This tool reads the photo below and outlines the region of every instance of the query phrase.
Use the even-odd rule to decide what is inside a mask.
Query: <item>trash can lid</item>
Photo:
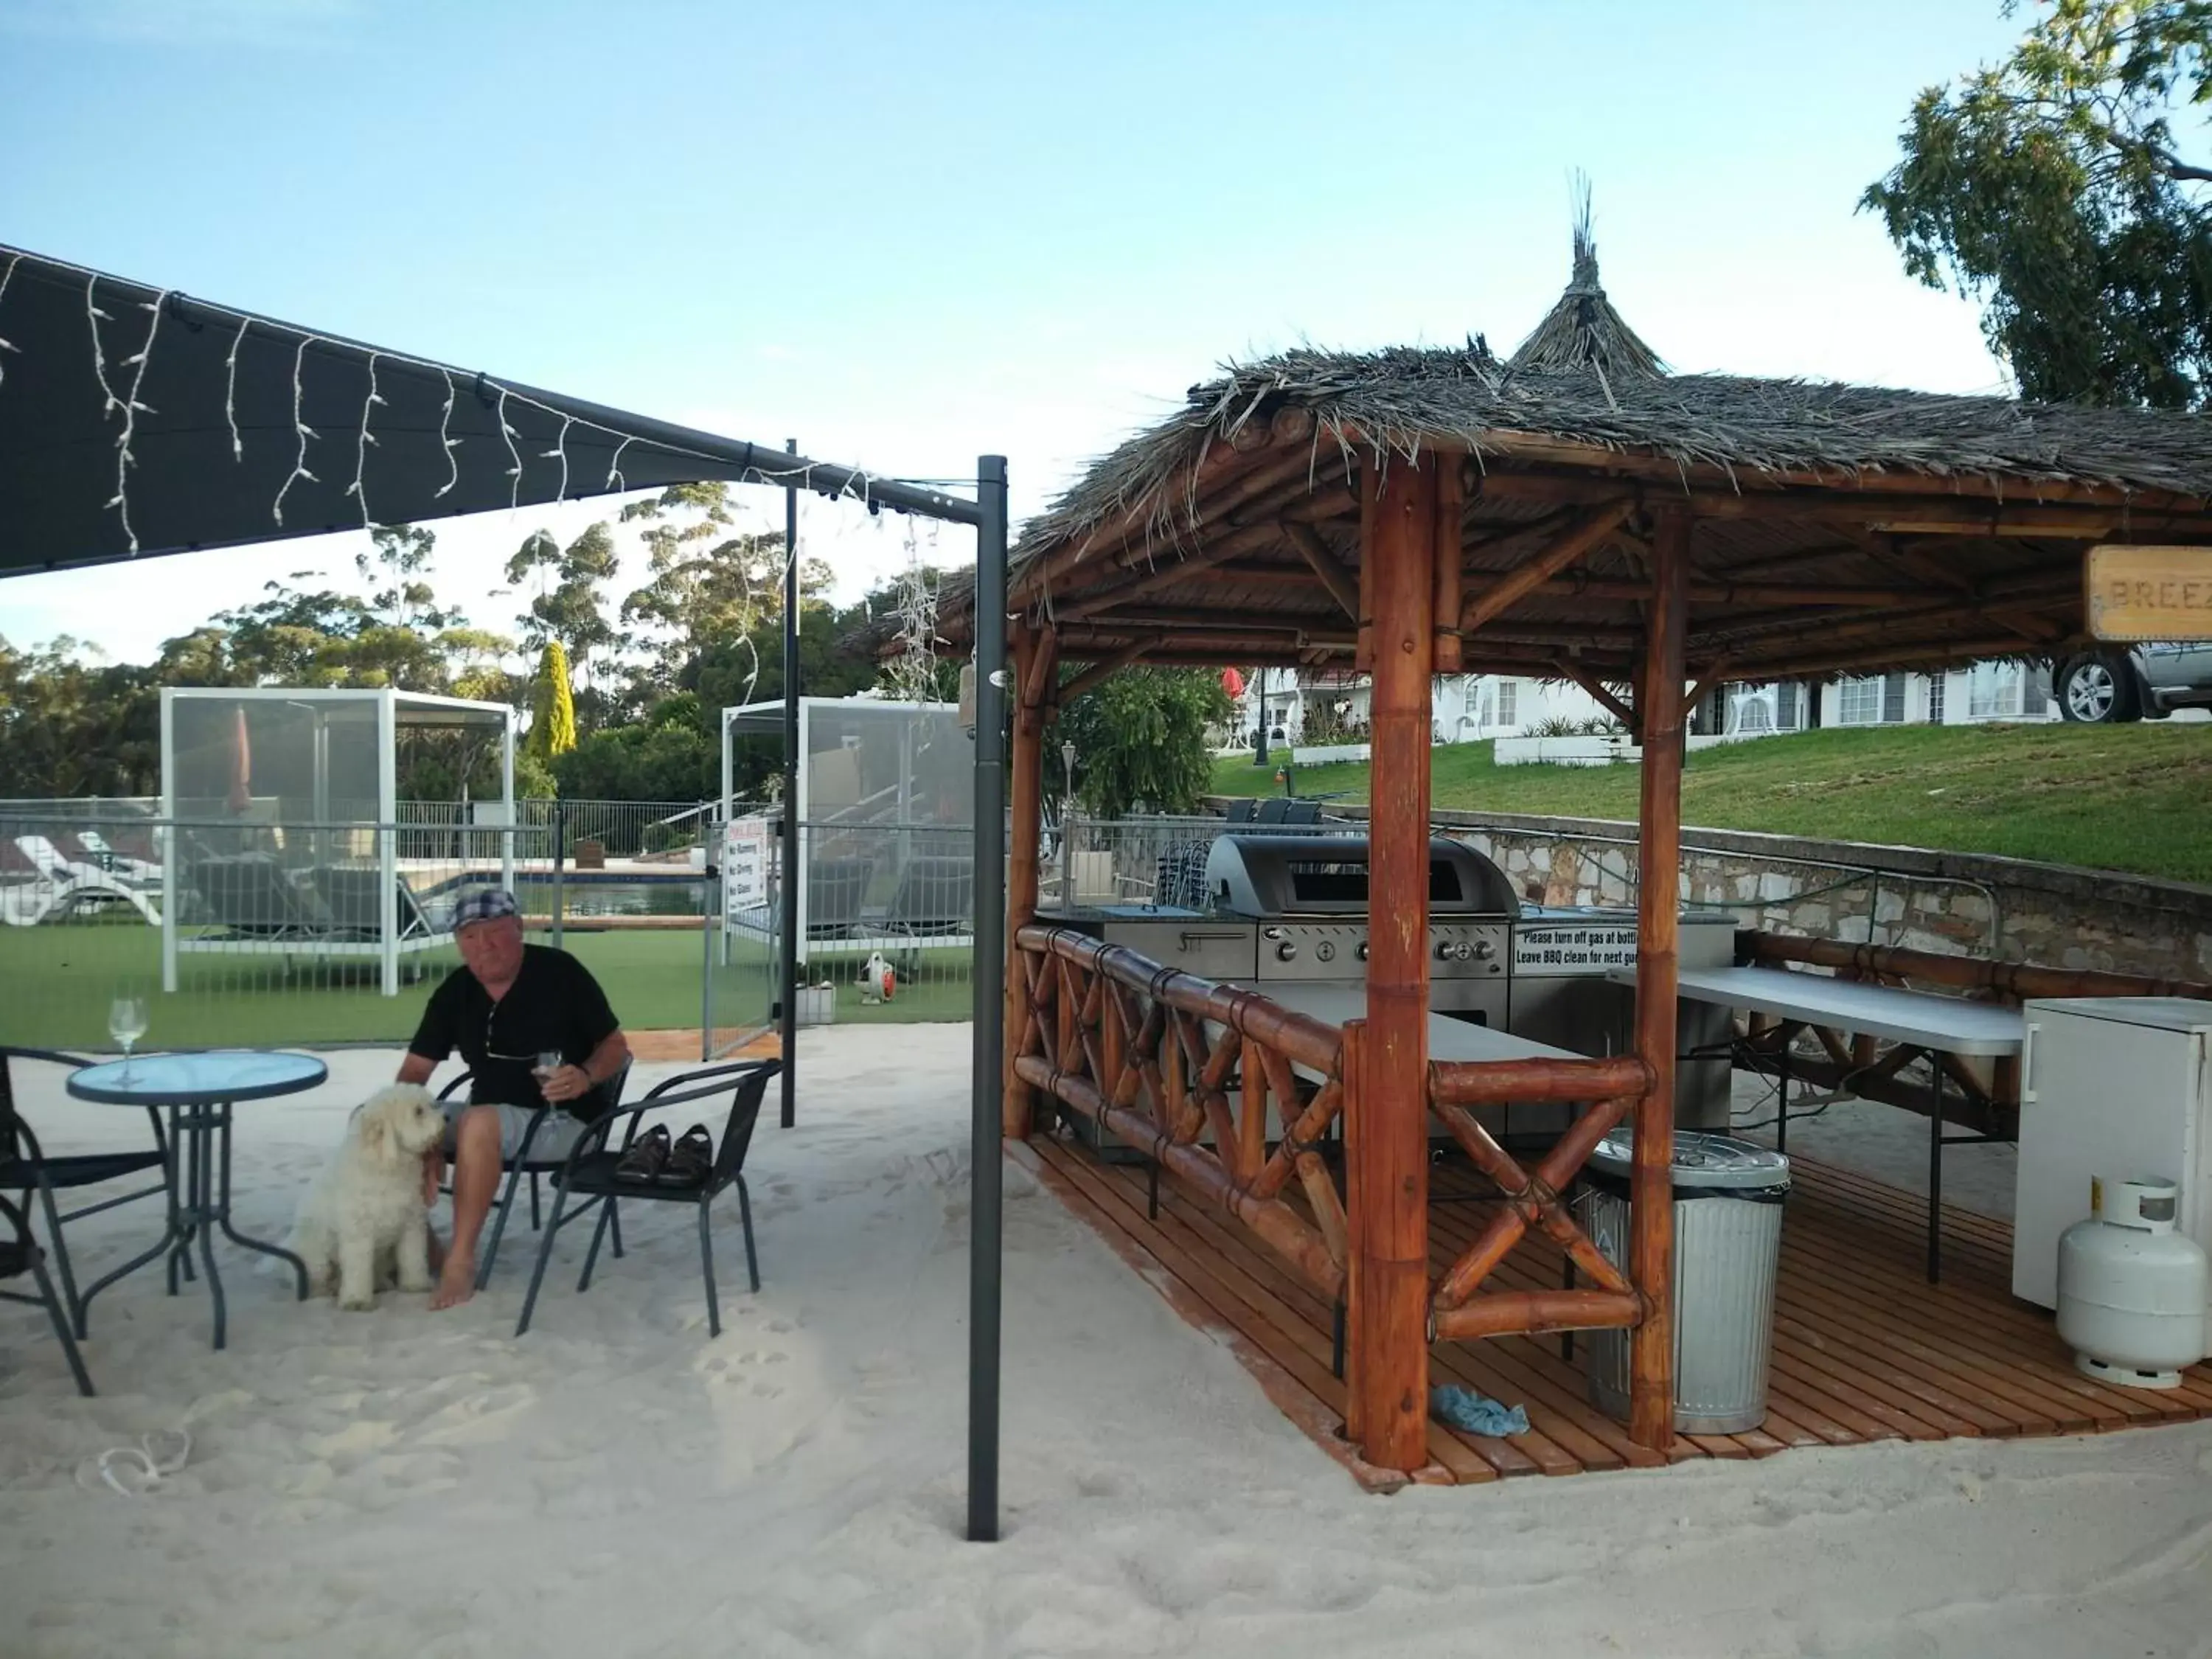
[[[1677,1130],[1673,1136],[1673,1186],[1677,1189],[1769,1189],[1789,1185],[1789,1164],[1784,1154],[1747,1140],[1707,1132]],[[1622,1180],[1629,1176],[1633,1161],[1633,1129],[1624,1126],[1608,1133],[1591,1153],[1590,1166]]]

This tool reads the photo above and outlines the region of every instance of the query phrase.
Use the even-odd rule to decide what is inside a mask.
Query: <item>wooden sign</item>
[[[2088,631],[2097,639],[2118,641],[2164,641],[2212,639],[2212,548],[2108,544],[2091,547],[2084,562],[2085,609]]]

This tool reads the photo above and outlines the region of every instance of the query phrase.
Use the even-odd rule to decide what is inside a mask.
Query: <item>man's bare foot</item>
[[[465,1302],[473,1296],[476,1268],[472,1255],[454,1251],[447,1254],[429,1304],[433,1310],[443,1310]]]

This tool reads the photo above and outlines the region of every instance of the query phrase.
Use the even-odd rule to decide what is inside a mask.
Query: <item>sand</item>
[[[733,1200],[718,1217],[726,1329],[709,1341],[687,1212],[636,1215],[631,1251],[579,1297],[573,1281],[585,1239],[563,1234],[534,1330],[514,1339],[531,1236],[514,1237],[487,1294],[446,1315],[395,1293],[364,1316],[306,1305],[231,1253],[231,1348],[212,1353],[202,1293],[167,1299],[148,1273],[96,1302],[87,1358],[104,1395],[78,1401],[34,1310],[0,1309],[0,1653],[7,1656],[757,1655],[1176,1654],[2179,1655],[2212,1651],[2212,1427],[2087,1439],[1801,1451],[1765,1462],[1369,1497],[1275,1412],[1223,1345],[1188,1326],[1048,1194],[1009,1171],[1004,1542],[963,1543],[966,1027],[811,1030],[803,1039],[800,1128],[763,1127],[751,1159],[764,1288],[745,1294]],[[392,1069],[390,1054],[345,1053],[319,1095],[240,1110],[238,1207],[250,1230],[275,1234],[354,1099]],[[146,1431],[185,1425],[197,1438],[190,1466],[141,1498],[79,1489],[78,1462]],[[49,1077],[33,1081],[24,1107],[56,1150],[137,1134],[127,1115],[64,1103]],[[71,1227],[87,1277],[149,1234],[140,1206]]]

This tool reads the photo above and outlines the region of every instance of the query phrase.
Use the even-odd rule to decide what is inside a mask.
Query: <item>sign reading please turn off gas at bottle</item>
[[[2086,616],[2089,632],[2097,639],[2117,641],[2169,641],[2212,639],[2212,548],[2115,544],[2100,544],[2088,550],[2084,566]]]

